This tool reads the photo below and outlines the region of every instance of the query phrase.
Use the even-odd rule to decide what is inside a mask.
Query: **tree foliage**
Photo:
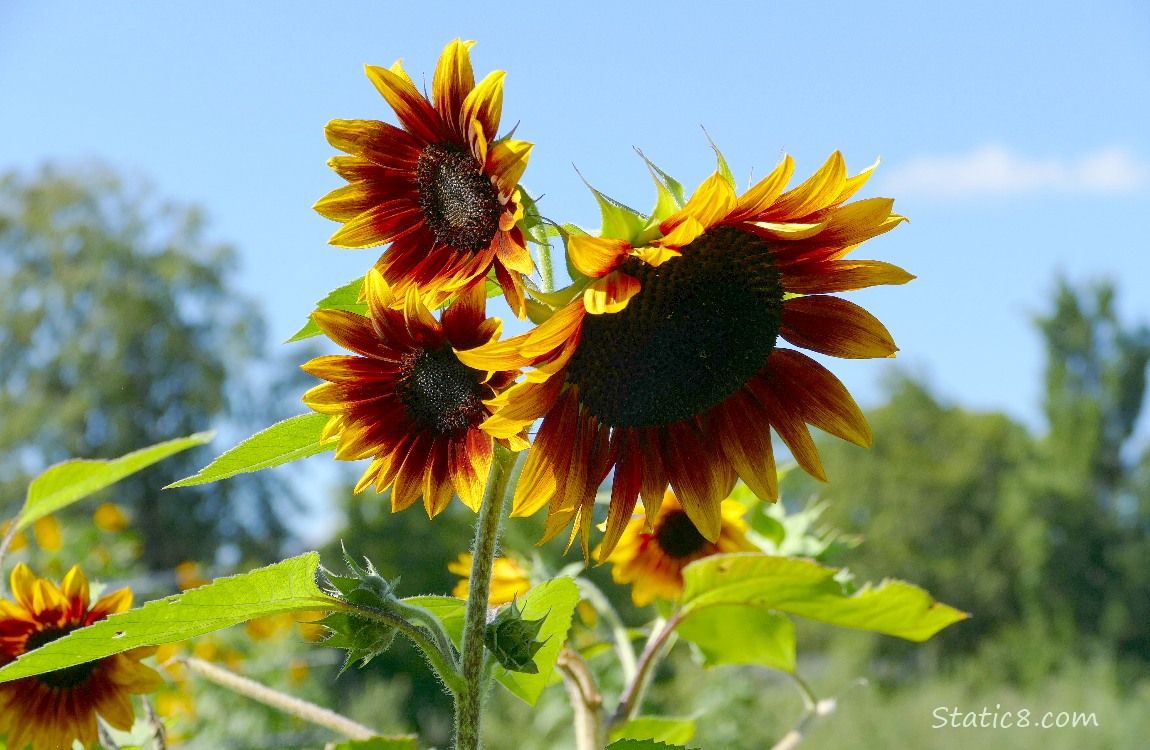
[[[1070,650],[1085,654],[1098,647],[1150,669],[1150,506],[1147,497],[1148,458],[1139,463],[1134,429],[1143,406],[1150,349],[1150,329],[1118,320],[1113,285],[1103,284],[1075,287],[1060,281],[1049,312],[1036,320],[1047,350],[1045,411],[1049,425],[1045,435],[1036,435],[1003,414],[977,413],[942,403],[926,386],[900,374],[888,383],[889,402],[868,415],[877,440],[869,452],[829,440],[821,446],[830,474],[844,479],[823,487],[795,475],[782,488],[791,500],[816,492],[830,499],[826,521],[847,531],[864,534],[864,542],[842,560],[866,577],[886,574],[915,581],[944,601],[972,612],[974,618],[940,634],[928,647],[953,655],[983,649],[991,663],[1011,679],[1039,679]],[[901,650],[898,644],[884,643],[884,649]]]
[[[246,370],[261,355],[265,329],[256,305],[237,294],[225,279],[236,265],[233,250],[206,239],[204,219],[198,210],[161,201],[147,183],[127,182],[105,167],[92,166],[76,171],[47,166],[30,175],[13,172],[0,176],[0,414],[0,493],[14,499],[30,477],[52,463],[72,457],[108,458],[170,438],[243,420],[241,403],[276,412],[273,401],[244,392]],[[286,532],[274,511],[293,496],[281,482],[264,477],[217,486],[208,493],[194,488],[159,493],[172,479],[189,474],[203,461],[195,452],[134,476],[116,488],[116,501],[129,506],[144,540],[144,560],[152,568],[168,568],[184,560],[210,557],[221,542],[274,547]]]

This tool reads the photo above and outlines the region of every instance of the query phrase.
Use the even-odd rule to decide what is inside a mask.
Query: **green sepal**
[[[391,645],[398,631],[395,627],[387,623],[346,612],[333,612],[316,623],[328,628],[328,635],[318,644],[322,646],[346,650],[346,659],[339,672],[341,676],[354,662],[360,662],[360,667],[366,666],[376,656],[386,651]]]
[[[380,576],[373,563],[365,557],[365,566],[359,565],[343,548],[343,559],[352,575],[342,577],[322,567],[319,571],[322,582],[328,586],[332,594],[361,609],[386,613],[397,619],[407,619],[395,594],[399,579],[388,580]],[[340,675],[356,660],[364,667],[376,656],[389,648],[398,631],[396,627],[378,618],[361,615],[352,612],[334,612],[318,622],[328,628],[330,632],[321,644],[328,647],[346,649],[347,656]]]
[[[717,169],[722,177],[737,194],[737,188],[735,180],[727,162],[723,156],[720,150],[704,128],[704,133],[716,155],[718,164]]]
[[[514,600],[486,626],[484,638],[487,648],[502,666],[511,671],[532,674],[539,674],[539,668],[533,660],[536,654],[545,644],[536,640],[546,618],[542,617],[535,620],[526,620]]]
[[[602,218],[601,237],[632,241],[640,235],[647,226],[649,217],[605,195],[593,187],[584,179],[583,181],[595,196],[600,208]]]
[[[360,301],[360,294],[365,282],[365,277],[361,276],[334,290],[316,303],[316,309],[335,309],[348,311],[367,316],[368,304]],[[316,336],[322,333],[310,314],[307,323],[284,343],[290,343]]]
[[[635,149],[646,164],[656,185],[657,193],[657,200],[652,215],[653,223],[660,223],[684,206],[686,202],[683,186],[677,181],[647,158],[641,150]]]

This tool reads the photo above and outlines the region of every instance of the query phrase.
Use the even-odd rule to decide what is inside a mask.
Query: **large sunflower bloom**
[[[882,197],[844,204],[863,185],[874,167],[850,178],[837,151],[813,177],[784,193],[794,167],[790,157],[741,197],[719,173],[707,179],[685,204],[633,240],[573,235],[568,245],[572,263],[593,280],[578,298],[528,334],[460,354],[462,361],[476,368],[535,367],[525,380],[494,401],[499,410],[483,427],[496,436],[519,431],[539,417],[544,418],[514,496],[513,515],[526,515],[550,504],[546,539],[577,518],[585,555],[596,489],[614,467],[613,488],[601,556],[610,555],[641,494],[648,517],[655,517],[668,482],[702,536],[714,543],[721,533],[720,503],[740,476],[759,497],[774,501],[778,490],[769,429],[775,429],[804,470],[823,481],[826,477],[806,423],[866,447],[872,441],[868,425],[848,391],[828,370],[798,351],[777,347],[779,336],[798,346],[838,357],[889,357],[897,350],[885,327],[865,310],[830,293],[908,281],[913,277],[893,264],[844,258],[857,244],[891,229],[905,219],[892,212],[893,201]]]
[[[390,70],[366,65],[367,76],[396,112],[402,128],[374,120],[332,120],[325,128],[329,143],[350,156],[333,156],[328,165],[351,184],[331,192],[314,206],[319,214],[345,224],[329,241],[335,246],[357,248],[392,243],[375,265],[402,300],[409,286],[415,286],[434,306],[493,270],[512,308],[521,319],[525,311],[522,275],[533,272],[533,262],[517,222],[524,215],[518,184],[526,166],[532,144],[512,139],[495,140],[501,114],[504,71],[494,71],[476,86],[469,55],[470,42],[456,40],[447,45],[439,60],[433,79],[431,102],[417,90],[398,60]]]
[[[464,290],[436,321],[413,287],[400,299],[375,268],[367,274],[364,289],[369,308],[367,316],[335,309],[316,310],[312,315],[319,328],[336,343],[356,354],[321,356],[301,366],[309,373],[329,382],[310,389],[302,399],[314,411],[332,415],[320,439],[337,442],[336,459],[343,460],[374,458],[354,489],[357,493],[374,484],[377,493],[392,485],[392,511],[405,510],[422,495],[429,518],[444,510],[455,492],[473,510],[479,509],[493,457],[493,438],[478,427],[492,412],[484,403],[515,379],[517,370],[489,372],[475,370],[460,363],[455,352],[491,342],[501,332],[501,321],[485,318],[485,290],[482,281]],[[526,436],[513,434],[499,439],[503,445],[518,450],[526,445]]]
[[[71,747],[75,739],[88,748],[97,745],[97,713],[113,728],[129,731],[135,719],[130,695],[153,692],[164,683],[158,672],[138,662],[156,651],[154,647],[143,647],[80,665],[0,684],[0,732],[7,732],[6,748],[21,750],[30,743],[35,750],[58,750]],[[18,656],[90,624],[130,608],[133,596],[127,588],[110,594],[90,605],[88,580],[76,565],[65,576],[61,586],[36,576],[25,564],[18,564],[11,573],[11,587],[15,601],[0,600],[0,666],[14,661]]]
[[[646,606],[657,596],[670,600],[678,599],[683,592],[684,582],[682,571],[691,562],[720,553],[759,551],[745,536],[747,526],[742,517],[745,508],[735,501],[724,500],[721,505],[721,523],[719,537],[714,541],[706,540],[687,516],[674,494],[668,491],[653,520],[640,512],[627,523],[614,550],[606,561],[612,564],[612,576],[618,584],[632,584],[632,598],[636,606]]]

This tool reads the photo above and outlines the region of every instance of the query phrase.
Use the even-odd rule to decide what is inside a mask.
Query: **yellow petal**
[[[568,253],[573,265],[581,272],[590,277],[602,277],[617,267],[631,249],[630,243],[625,240],[609,238],[594,237],[587,235],[572,235],[568,242]]]

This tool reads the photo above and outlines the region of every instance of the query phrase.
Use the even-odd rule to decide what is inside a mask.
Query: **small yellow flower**
[[[63,538],[60,523],[54,516],[49,515],[36,520],[32,525],[33,534],[39,547],[48,553],[56,553],[63,547]]]
[[[122,508],[114,503],[105,503],[98,506],[93,515],[94,522],[98,528],[110,532],[119,532],[125,529],[128,524],[128,519]]]
[[[688,517],[674,494],[668,490],[653,521],[649,525],[644,514],[638,514],[629,521],[616,547],[607,559],[613,565],[612,576],[618,584],[632,584],[632,599],[637,606],[645,606],[658,596],[672,601],[682,596],[684,582],[682,571],[691,562],[720,553],[759,550],[744,535],[748,525],[741,518],[744,508],[737,502],[726,500],[721,503],[721,528],[717,540],[712,543],[702,536]]]
[[[494,562],[489,602],[489,607],[495,607],[512,601],[525,595],[532,587],[527,571],[514,559],[509,557],[497,557]],[[448,570],[461,577],[453,591],[453,595],[464,600],[468,595],[472,557],[469,553],[461,553],[457,560],[448,565]]]
[[[181,591],[197,588],[211,582],[202,575],[200,564],[194,561],[185,561],[178,564],[175,569],[176,581]]]
[[[21,530],[13,536],[8,549],[11,552],[15,552],[27,547],[28,542],[26,534]],[[0,528],[0,537],[6,535],[11,525],[11,521],[5,521]]]
[[[154,692],[163,684],[163,677],[139,661],[155,652],[155,647],[143,647],[80,665],[0,684],[0,732],[7,733],[6,746],[9,750],[21,750],[31,744],[35,750],[57,750],[70,747],[77,739],[87,748],[97,744],[97,714],[113,728],[127,731],[135,721],[130,695]],[[14,601],[0,600],[0,667],[15,660],[18,656],[130,607],[133,597],[128,589],[116,591],[90,604],[88,582],[78,565],[67,572],[61,585],[38,577],[21,563],[11,573],[11,585]]]

